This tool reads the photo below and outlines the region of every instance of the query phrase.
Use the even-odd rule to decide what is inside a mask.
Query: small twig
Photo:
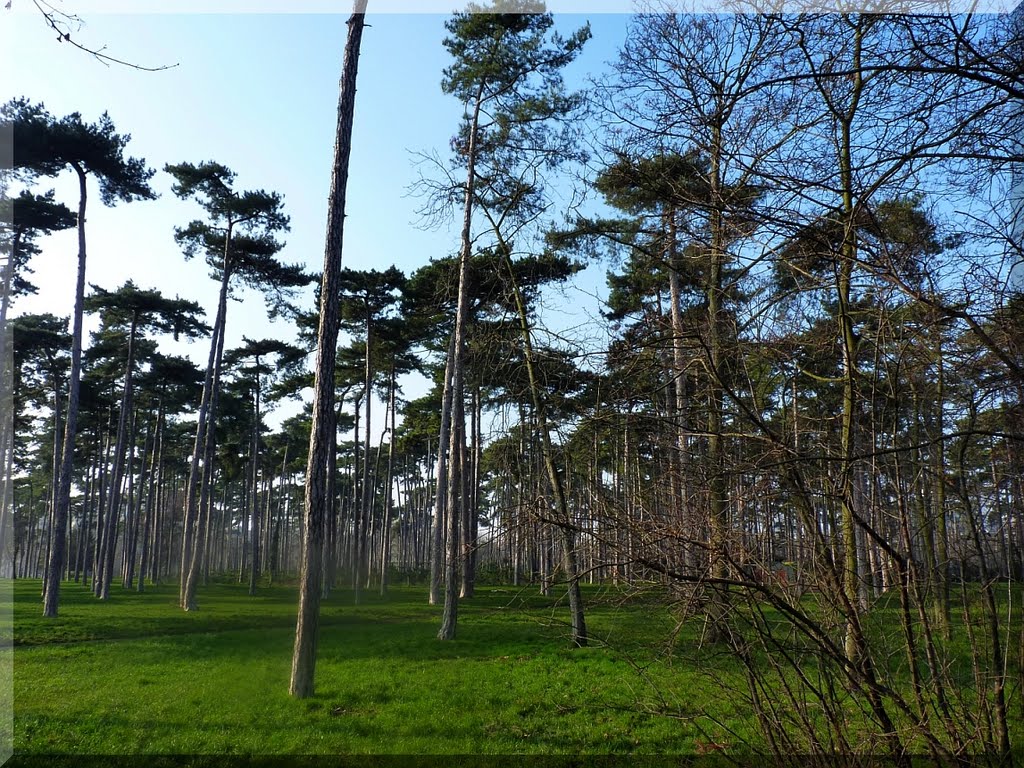
[[[106,66],[112,63],[142,71],[151,72],[161,71],[177,67],[178,63],[153,67],[147,67],[120,59],[104,53],[106,46],[94,49],[81,44],[71,38],[71,25],[77,25],[76,33],[84,23],[78,16],[65,13],[55,8],[45,0],[31,0],[42,15],[49,27],[55,31],[59,42],[66,42],[78,49],[92,56]],[[11,0],[4,5],[8,11],[11,7]]]

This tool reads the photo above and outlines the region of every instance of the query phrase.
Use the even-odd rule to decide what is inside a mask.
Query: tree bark
[[[196,609],[194,592],[188,593],[188,582],[192,554],[197,533],[199,502],[198,498],[202,472],[201,459],[206,450],[208,424],[211,418],[214,383],[214,371],[217,364],[218,348],[222,348],[222,340],[226,318],[227,298],[230,275],[229,251],[231,235],[230,224],[225,240],[224,261],[218,303],[218,308],[211,337],[211,345],[197,420],[197,427],[186,490],[182,540],[179,601],[182,608],[187,611]]]
[[[392,489],[394,465],[396,387],[394,363],[392,363],[389,379],[389,447],[386,477],[383,526],[382,531],[380,581],[380,593],[383,597],[387,591],[389,562],[391,555],[391,521]]]
[[[327,463],[330,458],[335,428],[333,403],[339,303],[339,280],[342,256],[346,194],[359,54],[367,0],[355,0],[349,21],[339,93],[338,114],[324,263],[320,300],[320,317],[314,379],[314,394],[311,432],[306,477],[299,603],[289,691],[296,698],[305,698],[313,694],[322,580],[324,525],[330,500],[327,496]]]
[[[211,424],[217,413],[220,373],[223,355],[226,322],[227,290],[230,273],[227,249],[230,237],[226,241],[224,271],[218,313],[220,324],[219,334],[215,330],[215,340],[211,349],[212,369],[207,376],[210,394],[205,415],[205,423],[197,427],[196,451],[203,450],[201,466],[196,463],[197,456],[193,456],[193,466],[197,470],[189,475],[189,491],[192,495],[194,529],[191,538],[191,547],[182,551],[183,579],[182,608],[187,611],[197,610],[196,592],[202,573],[203,558],[206,548],[207,521],[210,504],[210,487],[212,480],[215,434]],[[203,441],[199,441],[199,431],[202,431]]]
[[[63,532],[69,512],[74,450],[79,406],[86,265],[87,254],[85,231],[87,196],[87,180],[85,170],[77,163],[71,163],[78,176],[80,197],[78,211],[78,267],[72,324],[71,368],[69,378],[69,389],[57,495],[55,500],[53,530]],[[58,612],[60,577],[65,555],[65,542],[61,534],[54,537],[47,565],[43,615],[52,618],[56,617]]]
[[[578,570],[578,562],[575,538],[570,512],[562,480],[555,465],[554,454],[546,412],[546,402],[541,390],[536,370],[531,331],[524,298],[517,283],[508,247],[499,237],[499,243],[504,253],[515,300],[523,343],[524,359],[541,442],[543,464],[552,496],[554,511],[557,516],[555,522],[562,548],[563,567],[568,583],[568,594],[571,628],[571,642],[578,647],[586,646],[588,640]]]

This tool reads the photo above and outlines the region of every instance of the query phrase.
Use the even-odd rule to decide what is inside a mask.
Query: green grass
[[[109,603],[99,603],[81,585],[63,585],[60,617],[54,621],[39,617],[38,582],[18,581],[14,589],[14,641],[15,749],[17,753],[131,754],[139,753],[470,754],[688,753],[700,750],[707,737],[697,723],[644,713],[642,701],[652,701],[653,683],[677,688],[681,672],[645,648],[671,628],[667,611],[653,604],[621,606],[614,595],[588,592],[592,648],[569,649],[565,609],[550,599],[510,589],[480,588],[477,597],[461,604],[457,639],[438,642],[439,608],[427,606],[423,588],[395,588],[385,600],[369,594],[355,607],[348,592],[334,594],[323,604],[315,697],[300,702],[287,695],[296,606],[295,589],[277,586],[251,598],[237,585],[218,584],[202,589],[199,612],[184,614],[176,606],[176,590],[165,586],[140,595],[115,590]],[[700,690],[707,683],[694,676],[692,694],[714,700],[715,691]]]
[[[395,587],[385,599],[369,591],[357,607],[348,591],[335,592],[323,602],[315,697],[300,702],[287,695],[297,599],[294,586],[264,588],[251,598],[243,586],[223,581],[201,589],[198,611],[186,614],[177,607],[177,585],[154,588],[141,595],[116,588],[105,604],[79,584],[63,584],[59,619],[42,619],[38,580],[14,583],[14,749],[19,755],[60,754],[126,755],[139,754],[477,754],[748,754],[761,739],[744,697],[746,682],[739,664],[723,645],[699,647],[700,621],[691,622],[676,635],[674,617],[658,591],[625,599],[615,590],[591,587],[584,592],[591,646],[570,649],[567,609],[560,599],[540,597],[534,589],[480,587],[474,599],[460,602],[457,639],[447,642],[436,640],[441,608],[427,605],[424,587]],[[872,611],[871,622],[887,638],[893,636],[897,606],[882,604]],[[949,657],[969,682],[966,645],[961,632],[955,632]],[[1021,687],[1012,685],[1009,694],[1014,741],[1021,738]],[[898,652],[889,657],[891,681],[906,686],[907,674]],[[1018,618],[1009,638],[1013,668],[1019,661]]]

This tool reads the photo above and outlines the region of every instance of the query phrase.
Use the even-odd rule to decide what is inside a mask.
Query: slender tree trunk
[[[134,464],[134,454],[135,448],[133,440],[129,454],[129,506],[133,510],[130,543],[128,552],[125,583],[125,588],[132,589],[139,552],[138,547],[140,532],[142,528],[143,504],[143,498],[146,487],[146,459],[153,436],[151,428],[147,427],[147,433],[143,443],[140,460],[140,466],[137,485],[135,481]],[[137,429],[138,411],[133,411],[131,432],[134,436]],[[138,572],[141,580],[142,576],[141,568]]]
[[[212,411],[214,383],[214,373],[218,359],[218,349],[222,349],[227,305],[228,290],[231,273],[229,255],[231,228],[230,223],[225,239],[224,259],[217,313],[211,337],[211,345],[197,420],[197,428],[186,489],[182,541],[179,602],[181,608],[187,611],[196,609],[194,591],[188,592],[188,582],[191,558],[197,536],[197,523],[199,515],[199,494],[202,474],[206,470],[200,465],[206,447],[209,422],[215,415]]]
[[[59,477],[54,508],[53,531],[63,531],[69,513],[74,451],[79,406],[85,283],[87,253],[85,231],[87,196],[87,179],[85,171],[78,163],[71,163],[78,176],[80,197],[78,211],[78,267],[72,324],[71,368],[69,378],[69,390]],[[57,536],[51,548],[47,566],[43,613],[45,617],[55,618],[58,612],[60,577],[63,567],[65,552],[65,543],[62,536]]]
[[[139,561],[137,591],[141,593],[145,590],[144,584],[150,560],[152,556],[151,533],[154,526],[155,510],[155,484],[154,480],[156,476],[159,436],[159,425],[162,413],[162,400],[161,400],[152,426],[152,443],[149,456],[149,468],[145,475],[145,483],[140,483],[140,510],[142,506],[142,500],[143,486],[145,490],[145,517],[141,536],[142,546]]]
[[[546,402],[541,390],[536,370],[531,331],[525,302],[516,280],[508,248],[499,235],[499,244],[505,255],[519,319],[528,378],[541,444],[543,464],[552,496],[557,529],[562,549],[563,568],[568,582],[568,596],[571,626],[571,642],[578,647],[586,646],[588,640],[579,578],[575,534],[562,479],[555,465],[554,454],[546,412]]]
[[[207,414],[207,424],[203,427],[202,462],[199,468],[199,495],[190,552],[182,552],[183,568],[187,565],[184,581],[183,609],[187,611],[197,610],[196,593],[197,587],[204,574],[210,526],[210,517],[213,503],[211,489],[214,471],[215,433],[213,426],[219,403],[219,386],[225,336],[226,294],[222,294],[225,300],[224,311],[218,313],[222,321],[213,355],[214,359],[212,375],[209,380],[211,392]],[[190,474],[189,484],[193,480]]]
[[[254,424],[251,444],[252,460],[250,484],[251,524],[250,539],[251,561],[248,595],[255,595],[260,572],[260,548],[259,544],[260,528],[260,495],[258,489],[258,470],[260,446],[259,434],[260,426],[260,378],[259,371],[260,361],[257,355],[256,360],[256,383],[254,397]]]
[[[454,639],[457,627],[459,585],[458,584],[459,535],[461,508],[465,501],[463,476],[465,449],[464,420],[464,399],[458,395],[453,401],[452,423],[450,428],[448,480],[447,484],[445,513],[447,522],[446,545],[444,603],[442,623],[437,636],[442,640]],[[456,366],[452,388],[461,393],[463,383],[461,368]]]
[[[125,461],[124,457],[127,438],[128,419],[132,406],[132,390],[135,338],[138,319],[133,315],[129,336],[126,373],[118,421],[118,427],[112,464],[111,479],[108,494],[108,504],[105,523],[106,555],[99,596],[101,600],[108,600],[113,571],[117,526],[120,509],[122,480]]]
[[[858,557],[854,516],[852,504],[852,456],[854,449],[854,422],[857,405],[855,382],[857,345],[850,305],[853,271],[857,256],[857,248],[855,224],[857,212],[853,188],[852,125],[863,89],[863,77],[860,71],[861,28],[857,26],[853,66],[853,90],[848,111],[841,116],[840,127],[839,167],[843,201],[844,233],[838,277],[839,328],[842,346],[843,402],[841,430],[841,459],[838,492],[841,508],[841,528],[844,558],[843,596],[848,617],[845,645],[846,658],[853,663],[859,658],[862,642],[857,616],[858,604]]]
[[[372,387],[373,379],[372,350],[373,334],[369,303],[366,305],[366,337],[364,379],[364,424],[362,482],[362,497],[358,509],[361,523],[359,536],[356,541],[354,563],[354,597],[356,605],[360,603],[363,584],[363,577],[369,570],[366,555],[368,548],[369,529],[372,515],[375,479],[372,483],[370,472]]]
[[[54,395],[53,430],[51,472],[51,481],[48,493],[46,543],[43,578],[41,593],[44,597],[47,593],[48,573],[45,569],[50,557],[53,534],[53,522],[55,505],[59,490],[60,463],[61,458],[60,449],[62,442],[61,417],[59,391],[55,388]]]
[[[359,52],[367,0],[355,0],[348,24],[348,33],[342,66],[333,172],[328,209],[328,222],[320,301],[320,317],[315,368],[311,432],[306,479],[299,603],[289,691],[296,698],[305,698],[313,694],[322,579],[324,526],[330,502],[327,496],[326,472],[335,430],[333,401],[335,364],[338,328],[339,283],[342,255],[346,194]]]
[[[474,597],[476,562],[477,564],[478,510],[479,468],[481,448],[480,443],[480,387],[475,387],[472,394],[470,418],[470,440],[471,450],[469,466],[466,476],[467,497],[463,513],[462,530],[462,551],[461,598],[470,598]]]
[[[163,401],[161,397],[157,427],[157,452],[154,460],[155,464],[154,485],[155,490],[154,503],[152,553],[150,575],[151,582],[155,585],[160,581],[160,559],[163,541],[164,505],[165,496],[163,459],[164,443],[164,422]]]
[[[447,483],[449,463],[448,446],[451,427],[452,377],[454,356],[455,334],[450,337],[447,354],[442,395],[441,421],[440,425],[435,476],[434,515],[432,526],[431,548],[429,604],[434,605],[441,601],[441,589],[445,556],[444,545],[445,516]]]
[[[670,299],[670,314],[672,329],[672,362],[675,432],[674,459],[672,463],[674,479],[673,503],[679,523],[684,526],[689,525],[686,478],[687,473],[686,414],[686,385],[683,317],[682,312],[681,262],[678,251],[676,224],[676,213],[673,209],[669,214],[668,231]]]
[[[455,322],[445,377],[445,391],[443,395],[442,429],[446,412],[463,411],[464,389],[464,352],[466,327],[468,323],[469,303],[468,271],[472,245],[471,231],[474,203],[478,132],[484,89],[482,83],[478,88],[469,125],[469,137],[467,151],[467,170],[459,262],[458,296]],[[457,614],[457,595],[454,582],[454,560],[458,552],[458,541],[448,540],[447,547],[447,559],[445,571],[452,576],[446,581],[444,615],[439,639],[452,639],[455,634]],[[439,442],[438,489],[445,488],[447,497],[444,506],[449,537],[458,530],[458,519],[451,519],[457,504],[456,495],[461,495],[461,478],[454,478],[450,468],[443,484],[441,474],[443,453],[445,442],[443,436]],[[464,425],[450,424],[447,443],[448,463],[455,463],[456,435],[460,429],[464,432]],[[435,532],[435,543],[440,535]]]
[[[387,591],[389,562],[391,555],[391,517],[395,440],[395,416],[396,394],[395,366],[392,362],[389,380],[389,399],[388,410],[390,423],[389,428],[389,446],[386,476],[385,494],[382,533],[380,575],[380,593],[383,597]]]

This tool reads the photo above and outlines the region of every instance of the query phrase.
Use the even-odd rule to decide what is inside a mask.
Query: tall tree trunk
[[[543,464],[552,496],[555,518],[554,524],[557,529],[562,549],[563,568],[568,582],[568,594],[571,628],[571,642],[578,647],[586,646],[588,640],[578,570],[576,543],[571,517],[562,479],[555,465],[554,455],[546,409],[546,400],[541,390],[536,368],[529,320],[524,299],[517,283],[508,247],[499,237],[499,245],[504,253],[517,309],[523,343],[524,358],[541,444]]]
[[[676,509],[677,525],[681,525],[685,531],[690,524],[688,512],[686,421],[686,385],[681,276],[682,265],[677,242],[676,212],[670,209],[667,231],[668,236],[670,299],[670,315],[672,331],[672,363],[675,433],[674,460],[670,464],[673,474],[673,505]],[[687,535],[691,538],[697,538],[691,530]],[[684,552],[684,562],[688,560]]]
[[[161,399],[154,418],[148,470],[145,474],[145,483],[140,483],[140,509],[143,504],[142,500],[143,486],[145,487],[145,516],[142,534],[142,546],[139,561],[138,581],[136,587],[138,592],[144,592],[144,584],[150,560],[153,556],[153,549],[151,545],[151,537],[155,519],[155,481],[157,470],[157,461],[160,437],[160,422],[162,415],[162,401]]]
[[[933,346],[936,363],[936,395],[934,423],[936,444],[932,452],[934,457],[932,470],[934,487],[933,491],[936,525],[936,578],[935,609],[943,635],[948,641],[951,630],[948,543],[946,501],[946,469],[944,421],[945,376],[942,330],[940,325],[936,332],[936,338]]]
[[[107,546],[106,550],[99,596],[101,600],[108,600],[113,573],[117,525],[121,502],[121,489],[125,460],[124,456],[127,438],[128,420],[131,410],[134,352],[137,318],[133,313],[129,337],[127,355],[127,365],[118,421],[118,427],[114,450],[105,524]]]
[[[471,401],[470,424],[470,439],[471,451],[468,470],[466,476],[467,497],[464,510],[462,523],[461,598],[470,598],[474,596],[476,564],[477,558],[479,469],[481,451],[480,426],[480,413],[481,405],[480,390],[478,386],[473,389]]]
[[[446,538],[446,554],[444,570],[444,603],[442,621],[437,637],[442,640],[455,639],[457,627],[459,584],[458,586],[459,534],[462,506],[465,502],[464,485],[465,430],[464,421],[464,399],[457,395],[453,400],[452,422],[450,429],[448,480],[447,484],[445,514],[447,523]],[[453,390],[460,393],[464,384],[461,368],[456,366],[453,378]]]
[[[478,88],[469,125],[469,135],[467,151],[467,172],[460,246],[457,308],[445,379],[445,392],[443,396],[442,426],[445,413],[464,410],[464,359],[465,337],[469,311],[469,295],[468,274],[472,243],[471,232],[474,201],[478,135],[484,88],[482,83]],[[457,613],[457,594],[454,583],[454,565],[453,557],[457,557],[458,542],[448,540],[446,570],[453,575],[446,582],[444,616],[439,634],[440,639],[454,638]],[[452,515],[457,504],[456,495],[461,496],[461,477],[455,479],[450,469],[444,485],[447,497],[444,506],[446,516]],[[461,428],[464,442],[464,425],[450,424],[447,445],[449,463],[455,463],[456,435]],[[447,527],[449,536],[458,531],[458,520],[447,518]],[[438,488],[442,487],[440,473],[444,441],[439,443]]]
[[[260,495],[258,487],[258,471],[260,444],[259,436],[260,424],[260,378],[259,371],[260,361],[257,355],[256,360],[256,383],[254,395],[254,423],[251,447],[252,459],[250,486],[251,525],[250,536],[251,563],[248,594],[255,595],[260,571]]]
[[[208,530],[208,519],[212,503],[210,489],[212,483],[215,436],[213,425],[219,402],[219,385],[225,336],[227,288],[230,277],[229,249],[230,231],[225,246],[224,271],[218,313],[220,324],[219,334],[215,331],[215,342],[211,349],[212,369],[204,382],[204,394],[208,383],[210,394],[205,415],[205,423],[197,427],[196,451],[202,450],[202,464],[197,466],[195,455],[192,464],[198,471],[190,473],[186,502],[188,506],[188,494],[192,493],[192,502],[196,509],[193,518],[193,532],[190,549],[183,549],[182,556],[184,586],[181,598],[181,607],[186,611],[197,610],[196,591],[202,575]],[[203,441],[199,441],[199,431],[202,431]],[[186,519],[188,514],[186,505]]]
[[[708,354],[710,370],[708,428],[709,498],[709,531],[710,575],[717,580],[727,577],[728,494],[725,470],[725,449],[723,435],[724,387],[723,376],[723,276],[726,254],[726,242],[723,218],[724,181],[722,177],[722,126],[716,123],[712,129],[710,161],[710,194],[712,209],[710,215],[710,260],[707,289]],[[709,638],[716,641],[722,635],[727,596],[723,588],[714,587],[709,627]]]
[[[86,264],[87,256],[85,230],[87,195],[87,180],[84,168],[76,162],[71,164],[78,176],[80,197],[78,211],[78,267],[72,323],[72,342],[68,397],[59,478],[54,508],[53,531],[64,531],[69,511],[75,440],[79,406]],[[56,536],[50,551],[46,574],[43,615],[51,618],[56,617],[58,612],[60,578],[65,554],[65,543],[62,536]]]
[[[358,509],[361,523],[359,536],[356,541],[353,566],[354,574],[354,599],[356,604],[360,604],[364,577],[368,572],[367,553],[374,494],[375,476],[372,483],[370,472],[372,384],[373,380],[372,347],[373,335],[369,303],[366,305],[366,337],[364,379],[364,422],[362,484],[362,496]]]
[[[843,587],[844,609],[848,614],[844,652],[850,662],[857,662],[863,644],[858,617],[858,556],[852,496],[852,457],[854,449],[854,422],[857,405],[855,382],[857,345],[850,305],[853,271],[857,256],[856,230],[855,226],[857,213],[853,184],[852,125],[863,89],[863,77],[860,71],[860,50],[862,42],[862,27],[858,25],[854,39],[853,86],[849,108],[840,120],[839,168],[842,193],[842,210],[844,230],[837,281],[843,377],[840,474],[837,492],[841,508],[841,529],[843,545]]]
[[[327,496],[326,472],[335,430],[333,401],[335,364],[338,328],[339,283],[342,255],[345,207],[358,61],[367,0],[355,0],[349,21],[339,93],[338,114],[324,263],[320,301],[320,317],[315,368],[311,432],[306,477],[299,603],[289,691],[294,697],[305,698],[313,694],[322,580],[324,525],[330,502]]]
[[[395,417],[396,395],[395,367],[392,361],[389,379],[389,402],[388,406],[389,420],[389,446],[385,488],[384,513],[382,531],[380,581],[380,593],[383,597],[387,591],[389,561],[391,556],[391,515],[395,441]]]
[[[165,498],[163,458],[164,444],[164,422],[163,401],[161,397],[157,427],[157,453],[155,457],[155,472],[153,476],[155,489],[152,550],[150,577],[151,583],[156,585],[160,578],[160,563],[163,543],[164,503]]]
[[[450,339],[447,353],[442,394],[441,420],[439,433],[435,475],[434,514],[431,539],[430,584],[428,601],[431,606],[441,602],[441,590],[445,558],[444,541],[446,497],[449,462],[448,450],[449,436],[451,428],[452,377],[454,367],[454,347],[456,339],[454,332]]]
[[[135,481],[134,462],[135,444],[131,440],[129,455],[129,506],[133,510],[130,543],[127,554],[125,573],[125,588],[132,590],[138,556],[138,544],[143,512],[143,498],[146,486],[146,460],[152,438],[152,430],[147,427],[147,433],[143,443],[140,461],[140,466],[137,485]],[[133,410],[131,434],[135,434],[137,430],[138,410]]]
[[[214,374],[218,359],[218,349],[223,349],[223,338],[226,316],[228,290],[231,273],[229,255],[231,228],[230,224],[225,239],[224,261],[216,316],[211,338],[211,345],[198,414],[196,432],[185,495],[181,558],[179,603],[181,608],[188,611],[196,609],[194,590],[190,593],[188,587],[192,554],[195,548],[199,513],[199,495],[202,475],[206,469],[200,464],[207,444],[207,433],[210,421],[214,416],[212,404],[214,387]]]
[[[48,519],[44,567],[48,564],[51,550],[52,532],[52,523],[55,505],[58,494],[61,455],[60,450],[63,436],[61,428],[62,423],[61,416],[59,392],[55,386],[54,393],[53,432],[52,448],[53,452],[51,464],[51,481],[48,493],[48,502],[47,511]],[[45,596],[48,582],[48,572],[44,570],[41,594]]]

